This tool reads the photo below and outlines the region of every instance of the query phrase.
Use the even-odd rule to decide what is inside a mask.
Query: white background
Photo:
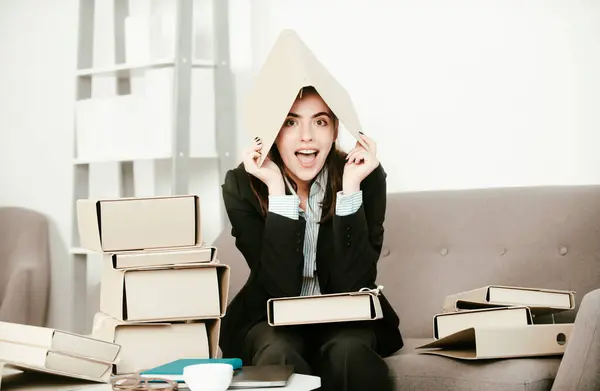
[[[487,0],[375,0],[353,1],[231,0],[231,47],[238,99],[241,103],[253,75],[257,71],[281,28],[294,28],[328,68],[350,90],[366,132],[378,142],[381,160],[388,173],[389,192],[404,191],[520,186],[600,184],[600,72],[600,3],[595,1]],[[71,262],[67,255],[71,230],[71,171],[77,2],[73,0],[2,0],[0,10],[0,205],[21,205],[46,213],[53,223],[53,286],[50,323],[56,327],[71,328]],[[220,190],[214,180],[206,195],[208,212],[207,239],[211,240],[220,232],[222,223],[215,214]],[[238,119],[241,148],[251,140]],[[112,184],[94,184],[100,191]]]

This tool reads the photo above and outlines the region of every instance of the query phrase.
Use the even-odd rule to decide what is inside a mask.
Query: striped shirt
[[[269,211],[273,212],[288,218],[298,220],[300,216],[306,220],[305,237],[303,247],[304,263],[301,296],[321,294],[320,288],[317,276],[316,261],[316,256],[319,222],[322,216],[321,204],[324,198],[328,177],[327,170],[322,170],[311,186],[305,210],[300,207],[300,199],[286,178],[286,183],[291,195],[269,196]],[[336,215],[345,216],[356,212],[362,204],[362,191],[346,194],[340,191],[337,195],[336,202]]]

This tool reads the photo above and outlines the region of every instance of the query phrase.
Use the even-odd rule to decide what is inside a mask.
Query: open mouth
[[[310,167],[311,166],[316,162],[316,158],[319,153],[319,151],[315,149],[303,149],[295,152],[295,154],[299,160],[302,166],[306,167]]]

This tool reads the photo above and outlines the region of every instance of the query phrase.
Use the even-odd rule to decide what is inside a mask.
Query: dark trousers
[[[375,350],[376,340],[374,332],[362,322],[335,323],[315,325],[283,326],[272,327],[266,322],[261,322],[253,327],[246,336],[245,345],[245,357],[251,358],[253,366],[282,364],[293,365],[296,373],[320,376],[322,391],[391,391],[394,387],[390,378],[387,365]]]

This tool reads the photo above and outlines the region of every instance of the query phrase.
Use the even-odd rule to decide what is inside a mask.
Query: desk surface
[[[0,383],[0,391],[101,391],[112,391],[112,387],[108,384],[103,384],[93,383],[39,373],[29,373],[9,372],[5,369],[4,374]],[[293,374],[287,387],[275,388],[263,388],[241,389],[239,391],[310,391],[319,388],[321,384],[320,377],[297,374]]]

